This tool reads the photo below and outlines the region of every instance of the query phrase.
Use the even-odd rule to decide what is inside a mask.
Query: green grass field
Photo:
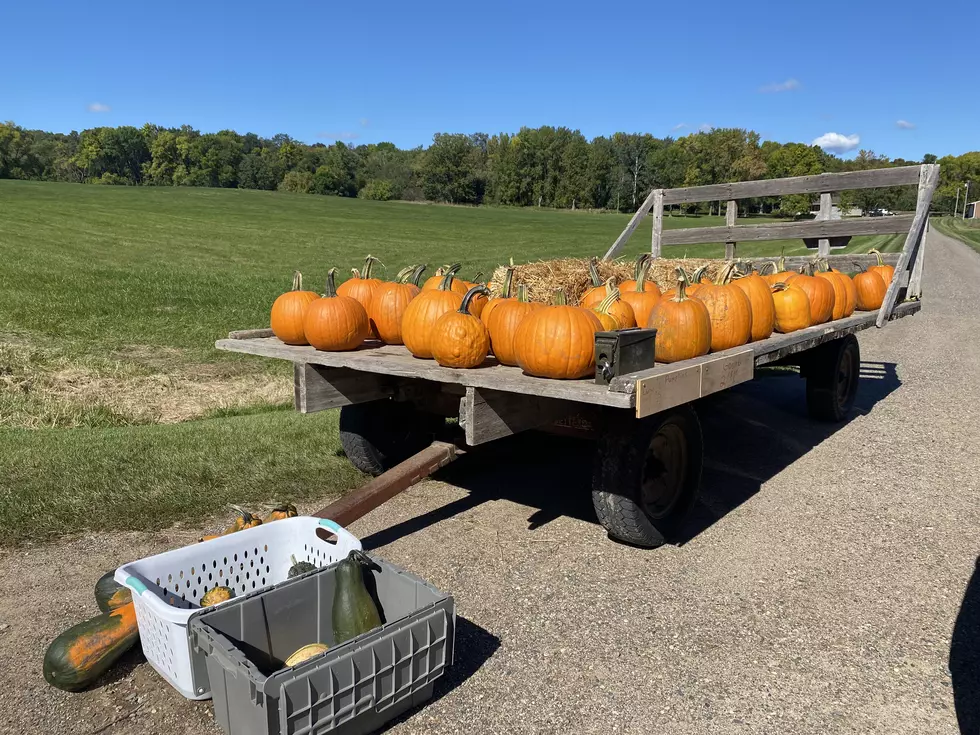
[[[951,217],[943,217],[932,220],[932,224],[945,234],[960,240],[968,245],[978,252],[980,252],[980,220],[973,219],[967,220]]]
[[[250,191],[79,186],[66,184],[0,181],[0,538],[6,542],[45,538],[69,531],[163,527],[180,520],[208,518],[228,505],[319,496],[363,481],[337,453],[335,413],[301,417],[288,411],[290,368],[279,362],[218,353],[212,343],[232,329],[267,326],[270,303],[288,286],[293,269],[302,270],[315,291],[331,265],[345,270],[360,263],[367,252],[382,258],[392,274],[405,264],[463,261],[465,277],[509,261],[602,254],[626,224],[627,215],[387,203]],[[744,256],[806,253],[801,241],[746,244],[737,251]],[[898,249],[902,237],[855,238],[847,250]],[[720,244],[670,248],[667,255],[720,257],[724,249]],[[723,224],[718,217],[664,217],[667,228]],[[649,224],[642,225],[623,255],[632,256],[649,246]]]

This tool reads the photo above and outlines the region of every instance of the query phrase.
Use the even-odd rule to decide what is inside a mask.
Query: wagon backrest
[[[603,257],[608,261],[617,254],[647,215],[653,218],[651,253],[657,259],[665,246],[720,242],[726,243],[726,259],[735,257],[736,243],[802,238],[817,240],[817,254],[828,259],[833,266],[836,261],[843,262],[839,270],[850,270],[851,263],[866,261],[870,256],[830,255],[830,240],[855,236],[906,233],[905,245],[896,258],[896,271],[878,315],[877,326],[882,326],[889,318],[897,301],[920,296],[924,237],[930,204],[939,178],[939,164],[923,165],[718,184],[651,191],[623,231]],[[861,189],[900,186],[918,184],[917,204],[914,214],[872,218],[866,217],[831,220],[832,195],[837,192]],[[739,200],[799,194],[820,194],[820,210],[815,220],[773,224],[735,225]],[[664,206],[727,200],[726,224],[722,226],[663,230]],[[787,264],[791,267],[804,259],[787,257]]]

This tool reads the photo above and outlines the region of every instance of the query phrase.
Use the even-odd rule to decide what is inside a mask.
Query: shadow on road
[[[684,544],[758,493],[763,484],[847,424],[827,424],[810,420],[806,411],[805,382],[793,370],[760,370],[760,378],[699,401],[696,407],[704,434],[705,462],[699,502],[675,543]],[[594,449],[593,442],[531,432],[489,443],[442,470],[437,478],[471,492],[465,497],[362,539],[365,549],[376,548],[490,500],[507,499],[536,509],[528,517],[528,531],[533,531],[561,515],[596,523],[590,492]],[[862,362],[860,386],[851,420],[872,411],[876,403],[901,386],[894,363]]]
[[[966,589],[957,619],[954,626],[949,657],[949,667],[952,683],[955,710],[962,735],[978,735],[980,731],[980,558],[978,558],[970,581]]]

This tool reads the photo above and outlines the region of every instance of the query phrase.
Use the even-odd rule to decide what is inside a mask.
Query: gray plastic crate
[[[336,583],[336,563],[200,613],[189,621],[193,645],[204,654],[213,697],[215,719],[229,735],[314,735],[327,732],[350,734],[368,733],[432,696],[434,681],[445,673],[453,659],[455,624],[454,600],[423,580],[376,557],[382,571],[363,570],[367,587],[375,590],[381,608],[382,626],[335,647],[332,638],[332,605]],[[322,642],[332,647],[326,652],[288,669],[282,669],[284,660],[301,646]]]

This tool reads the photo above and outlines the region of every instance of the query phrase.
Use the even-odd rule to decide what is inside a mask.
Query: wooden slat
[[[624,408],[632,408],[632,398],[618,393],[609,392],[605,386],[595,384],[592,379],[570,380],[553,380],[526,376],[519,368],[500,365],[490,357],[480,368],[459,370],[441,367],[433,361],[414,358],[404,346],[370,343],[358,350],[347,352],[322,352],[308,346],[292,346],[284,344],[274,337],[253,339],[219,340],[215,347],[229,351],[288,360],[295,362],[348,368],[352,370],[482,388]]]
[[[654,189],[646,198],[637,211],[632,217],[626,227],[603,257],[603,260],[611,260],[625,244],[636,229],[649,212],[657,195],[658,190],[662,194],[663,190]]]
[[[886,217],[864,217],[845,220],[827,221],[812,220],[789,223],[676,229],[664,231],[662,241],[664,245],[677,245],[720,242],[745,242],[805,238],[827,238],[841,236],[892,234],[908,231],[913,221],[912,214]]]
[[[635,392],[638,381],[670,372],[680,367],[699,364],[710,359],[739,355],[746,350],[751,350],[755,357],[754,362],[756,367],[778,361],[787,356],[810,348],[831,340],[875,326],[876,312],[860,312],[850,317],[787,334],[774,334],[771,338],[692,360],[670,365],[660,365],[644,371],[613,378],[609,385],[610,391],[620,391],[631,394]],[[920,311],[921,302],[906,302],[896,306],[892,319],[908,316]]]
[[[877,264],[876,255],[864,253],[853,253],[851,254],[832,254],[826,258],[833,269],[848,273],[857,270],[856,264],[866,267]],[[803,265],[813,261],[813,255],[805,256],[784,256],[785,265],[788,270],[797,270]],[[898,262],[899,256],[898,252],[884,253],[882,257],[884,262],[893,266]],[[749,261],[757,267],[768,261],[776,261],[777,257],[766,257],[764,258],[754,258]]]
[[[888,321],[898,299],[900,289],[902,285],[898,277],[909,271],[915,262],[928,220],[928,214],[934,192],[938,184],[940,167],[936,164],[923,164],[920,168],[919,184],[916,211],[897,265],[895,269],[896,277],[892,280],[878,314],[876,325],[881,327]]]
[[[919,166],[911,166],[808,176],[718,184],[664,190],[664,204],[669,205],[721,200],[739,199],[797,194],[807,194],[915,184],[919,181]]]
[[[560,399],[542,398],[481,388],[468,387],[460,407],[460,421],[463,426],[467,445],[474,446],[541,426],[566,417],[576,410],[576,405]]]
[[[311,413],[381,399],[393,394],[397,380],[386,376],[343,368],[295,363],[294,368],[294,389],[296,410],[302,413]]]
[[[651,210],[652,214],[652,228],[651,253],[653,258],[661,258],[663,223],[663,189],[657,189],[652,192],[653,197]]]
[[[271,337],[273,336],[273,332],[271,328],[259,328],[257,329],[238,330],[229,332],[228,339],[247,339]]]
[[[737,384],[751,380],[754,374],[754,351],[746,346],[685,361],[644,372],[644,376],[635,380],[634,391],[636,398],[636,417],[642,418],[720,391]]]

